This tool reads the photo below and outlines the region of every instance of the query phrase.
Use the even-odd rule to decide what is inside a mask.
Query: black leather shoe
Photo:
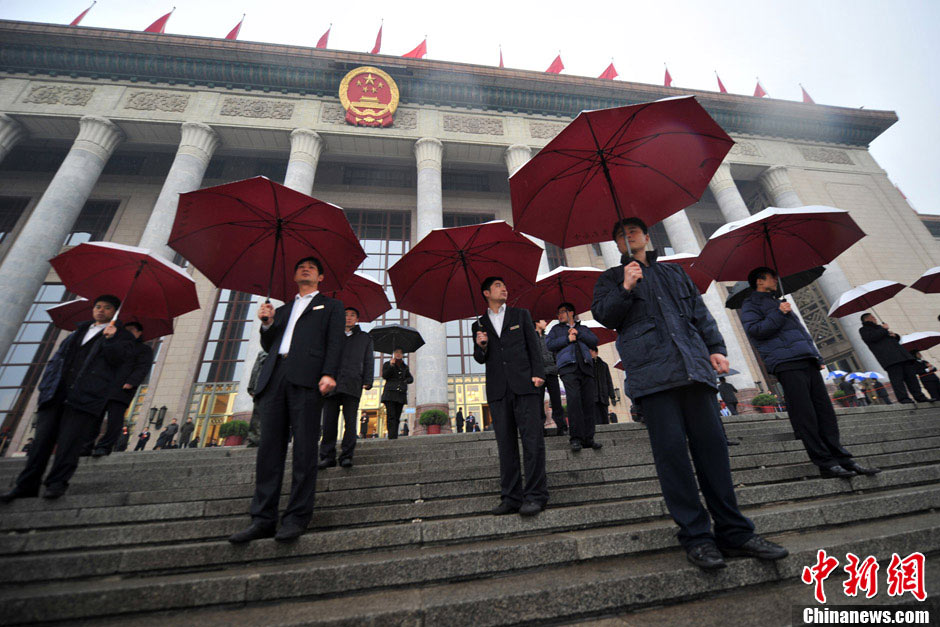
[[[592,441],[584,443],[583,446],[585,448],[590,448],[593,450],[598,450],[602,448],[603,444],[592,440]]]
[[[851,461],[842,465],[844,469],[854,472],[859,475],[873,476],[881,472],[881,469],[875,467],[869,468],[863,467],[853,461]]]
[[[93,458],[99,458],[97,457],[107,456],[110,454],[110,450],[105,448],[95,448],[91,454]]]
[[[786,548],[769,541],[757,535],[755,535],[742,545],[738,547],[725,547],[721,548],[721,553],[729,557],[753,557],[766,560],[778,560],[788,556],[789,552]]]
[[[690,563],[706,571],[722,569],[727,566],[723,558],[716,545],[712,543],[707,543],[694,546],[687,550],[687,558]]]
[[[491,514],[496,516],[512,514],[518,512],[520,508],[506,501],[502,501],[500,504],[491,510]]]
[[[519,509],[518,511],[521,516],[526,517],[534,516],[540,513],[544,509],[543,505],[533,502],[525,502]]]
[[[9,503],[18,498],[34,498],[38,496],[38,491],[29,491],[23,490],[18,487],[14,487],[14,488],[0,495],[0,502],[5,503]]]
[[[912,399],[908,398],[906,399],[905,399],[898,401],[901,404],[914,404],[914,402]]]
[[[318,470],[324,470],[331,467],[335,467],[337,464],[335,458],[333,459],[321,459],[318,465]]]
[[[740,440],[728,439],[727,441],[727,445],[729,446],[733,446],[740,445]]]
[[[275,541],[282,543],[293,542],[306,532],[306,525],[301,525],[297,523],[289,522],[283,524],[274,536]]]
[[[275,536],[275,527],[272,525],[263,525],[259,523],[252,523],[248,528],[236,533],[229,537],[229,542],[235,544],[240,544],[249,542],[257,539],[268,538]]]
[[[582,443],[578,440],[572,440],[569,445],[572,452],[580,452],[582,449]]]
[[[556,427],[555,436],[562,436],[566,434],[567,432],[566,428],[560,427]]]
[[[823,478],[850,478],[857,475],[854,471],[848,470],[838,465],[827,468],[821,468],[820,473]]]
[[[344,468],[351,468],[353,465],[352,459],[348,458],[345,458],[340,461],[339,465]]]
[[[63,496],[67,490],[67,485],[61,484],[53,484],[46,487],[43,493],[42,498],[49,500],[54,500]]]

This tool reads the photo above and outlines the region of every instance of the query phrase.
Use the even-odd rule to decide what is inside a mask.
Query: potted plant
[[[757,395],[751,400],[751,404],[763,413],[774,413],[779,401],[777,396],[773,394],[764,392]]]
[[[224,440],[224,446],[236,446],[241,445],[248,434],[249,428],[248,422],[240,420],[233,420],[224,423],[220,426],[218,436]]]
[[[849,393],[839,389],[834,392],[833,399],[844,407],[852,407],[852,402],[855,398],[855,394]]]
[[[419,419],[419,424],[427,427],[427,434],[441,434],[441,426],[447,424],[449,421],[449,417],[445,411],[434,409],[436,410],[428,410],[422,413]]]

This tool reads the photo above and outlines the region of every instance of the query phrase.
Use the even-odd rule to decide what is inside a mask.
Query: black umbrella
[[[373,339],[374,349],[382,353],[392,354],[396,349],[400,349],[407,353],[413,353],[426,343],[416,328],[395,324],[374,327],[369,332]]]
[[[817,266],[817,267],[790,275],[781,279],[780,284],[784,286],[785,291],[784,295],[792,293],[810,284],[821,276],[825,270],[825,266]],[[753,292],[749,285],[746,281],[739,281],[733,286],[730,294],[726,300],[726,307],[730,309],[740,309],[743,305],[744,300]]]

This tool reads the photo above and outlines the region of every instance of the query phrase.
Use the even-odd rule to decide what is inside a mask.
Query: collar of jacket
[[[362,331],[358,323],[350,329],[351,335],[354,335],[358,333],[362,333]]]
[[[657,261],[658,254],[655,250],[653,251],[646,251],[647,266]],[[625,266],[632,262],[637,260],[629,253],[623,253],[621,256],[621,265]],[[636,262],[640,263],[639,261]]]
[[[864,321],[862,321],[862,325],[864,326],[866,325],[874,327],[880,326],[876,323],[868,320]]]

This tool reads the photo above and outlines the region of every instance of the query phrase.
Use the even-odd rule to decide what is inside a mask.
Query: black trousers
[[[142,439],[138,438],[138,442],[133,450],[136,451],[141,451],[145,449],[146,444],[149,440],[149,438],[147,439]]]
[[[256,458],[256,489],[250,508],[253,521],[268,525],[276,524],[289,436],[293,434],[292,475],[290,498],[282,516],[282,523],[291,522],[305,527],[312,517],[315,495],[317,468],[317,448],[323,399],[318,388],[307,388],[290,383],[287,379],[286,359],[279,357],[267,387],[257,399],[262,421],[261,441]]]
[[[940,399],[940,380],[936,375],[931,373],[925,376],[921,377],[921,382],[929,395],[931,399]]]
[[[81,451],[87,442],[88,435],[100,421],[100,416],[72,408],[64,403],[53,403],[38,412],[33,442],[28,452],[26,466],[16,479],[16,486],[22,491],[28,493],[37,493],[49,460],[55,449],[55,460],[44,482],[46,486],[62,485],[66,486],[77,468]]]
[[[605,424],[609,424],[608,405],[600,402],[595,402],[595,425]]]
[[[546,374],[544,388],[548,391],[551,409],[552,409],[552,419],[555,423],[556,427],[564,429],[567,428],[564,409],[562,402],[558,375],[552,374]],[[543,401],[540,405],[540,413],[544,424],[546,417]]]
[[[588,375],[574,367],[566,366],[564,371],[559,374],[565,387],[568,411],[569,437],[571,441],[577,440],[584,444],[593,442],[595,433],[594,422],[596,395],[596,385],[593,376]]]
[[[885,367],[896,397],[899,402],[903,402],[910,399],[908,392],[919,402],[926,402],[928,400],[922,391],[918,379],[916,369],[917,365],[915,361],[910,360]]]
[[[668,510],[679,527],[678,540],[686,550],[696,545],[716,541],[722,546],[737,547],[754,536],[754,524],[741,513],[736,502],[726,439],[723,432],[713,389],[703,384],[695,384],[653,394],[637,399],[645,419],[657,473]],[[707,507],[703,507],[699,498],[699,485]],[[714,535],[711,529],[710,515],[714,523]]]
[[[517,396],[507,389],[505,396],[498,400],[488,400],[499,454],[501,498],[518,507],[524,502],[533,502],[544,506],[548,499],[543,423],[538,407],[543,395],[536,393]],[[523,483],[518,440],[521,435],[525,482]]]
[[[124,424],[124,416],[128,406],[127,404],[120,401],[112,400],[108,402],[105,413],[102,417],[103,420],[106,416],[107,423],[105,432],[99,440],[98,435],[102,422],[100,419],[93,427],[91,433],[91,440],[85,450],[93,448],[98,448],[106,450],[109,452],[113,450],[122,432]]]
[[[737,415],[738,413],[737,409],[738,403],[736,402],[732,403],[726,402],[725,404],[729,411],[730,411],[731,415]]]
[[[180,435],[178,444],[180,449],[187,448],[192,438],[194,431],[189,431],[183,434],[181,430],[181,435]]]
[[[848,462],[853,456],[841,445],[837,420],[820,371],[811,362],[803,367],[795,370],[787,370],[775,373],[783,389],[789,420],[796,436],[802,441],[811,461],[822,469]]]
[[[357,440],[356,427],[358,417],[359,397],[341,393],[324,398],[322,416],[323,423],[322,432],[322,439],[319,450],[321,460],[336,460],[336,443],[338,435],[338,421],[341,408],[344,421],[344,431],[340,459],[352,459]]]
[[[403,403],[391,401],[383,401],[386,408],[387,424],[387,435],[388,439],[397,439],[399,434],[399,427],[400,419],[404,405]]]
[[[463,433],[464,427],[464,422],[465,421],[461,420],[459,421],[455,421],[456,431],[458,433]]]

